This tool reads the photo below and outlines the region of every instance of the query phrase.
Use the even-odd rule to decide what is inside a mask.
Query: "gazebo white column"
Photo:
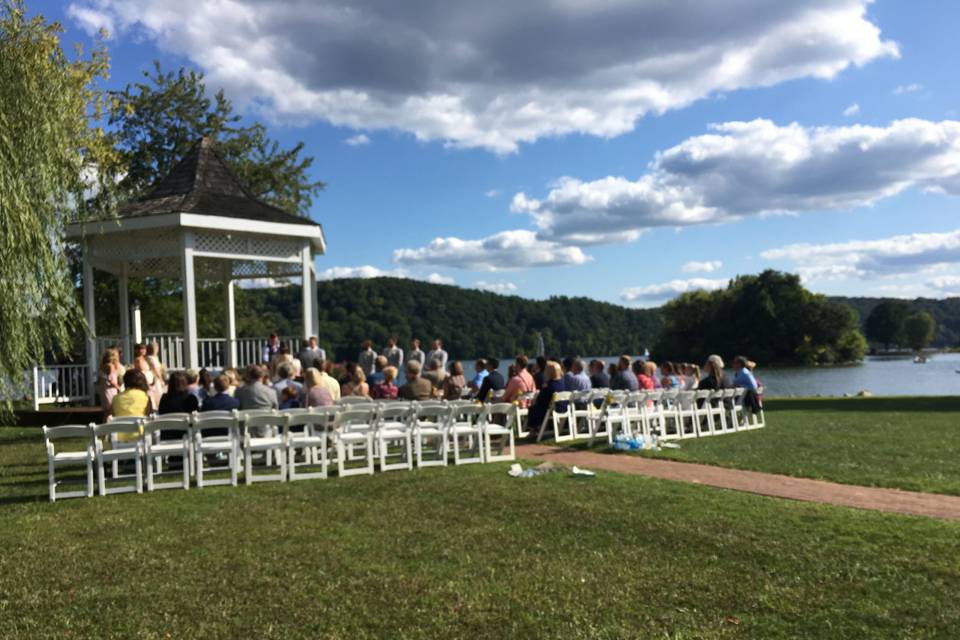
[[[225,363],[226,367],[231,368],[236,367],[237,357],[235,308],[234,280],[228,277],[225,280]]]
[[[95,316],[93,268],[88,244],[84,243],[82,251],[83,289],[84,311],[87,325],[86,348],[86,356],[88,372],[88,378],[92,381],[96,379],[98,365],[97,356]]]
[[[315,261],[311,263],[310,276],[311,298],[313,305],[313,314],[311,331],[311,335],[317,335],[319,331],[319,303],[317,295],[317,282]]]
[[[183,306],[184,312],[184,337],[183,350],[185,368],[199,368],[198,340],[196,314],[195,278],[194,271],[194,235],[192,231],[184,231],[182,235],[182,249],[181,253],[182,263],[181,271],[182,275]]]
[[[128,264],[124,262],[121,269],[121,273],[118,276],[118,295],[119,319],[120,343],[124,350],[123,356],[127,361],[132,362],[134,355],[132,351],[132,343],[130,333],[130,321]]]
[[[303,336],[305,340],[314,334],[314,311],[316,294],[316,290],[313,284],[313,256],[310,240],[304,242],[301,252],[302,266],[302,322]]]

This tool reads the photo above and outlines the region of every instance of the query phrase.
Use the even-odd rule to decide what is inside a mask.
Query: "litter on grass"
[[[580,477],[593,477],[597,474],[591,471],[579,468],[575,466],[571,468],[565,465],[557,464],[551,461],[548,461],[534,467],[524,469],[521,464],[517,463],[512,464],[508,471],[508,475],[512,477],[527,478],[534,477],[552,472],[570,472],[573,476]]]

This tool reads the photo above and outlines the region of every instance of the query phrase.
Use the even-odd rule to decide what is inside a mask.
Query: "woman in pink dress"
[[[117,349],[113,348],[107,348],[102,357],[98,375],[99,381],[101,406],[105,412],[105,416],[110,415],[113,399],[122,389],[121,382],[124,369],[119,360],[119,353]]]

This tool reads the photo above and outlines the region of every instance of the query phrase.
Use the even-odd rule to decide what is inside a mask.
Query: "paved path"
[[[623,454],[605,454],[537,444],[518,445],[516,457],[531,460],[547,460],[594,470],[604,470],[693,483],[769,496],[903,514],[925,516],[960,521],[960,497],[881,488],[865,487],[744,470],[731,469],[699,464],[647,458]]]

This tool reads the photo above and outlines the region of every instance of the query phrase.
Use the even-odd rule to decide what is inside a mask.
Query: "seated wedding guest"
[[[587,391],[592,389],[591,381],[584,371],[584,363],[579,357],[571,360],[570,365],[564,377],[564,381],[565,391]]]
[[[307,345],[302,348],[296,359],[301,361],[301,366],[305,368],[315,367],[316,360],[325,360],[326,356],[325,351],[318,346],[317,337],[311,336],[308,340]]]
[[[534,382],[537,389],[541,389],[545,381],[545,368],[548,360],[543,356],[538,356],[535,360],[536,370],[533,374]]]
[[[404,354],[403,350],[397,346],[397,342],[396,338],[392,337],[387,340],[387,345],[382,354],[387,360],[387,364],[384,366],[393,366],[397,372],[404,362],[403,358]]]
[[[699,382],[699,389],[708,390],[715,390],[729,388],[730,385],[724,374],[724,363],[720,355],[712,354],[707,359],[703,367],[703,375]]]
[[[736,356],[733,360],[734,377],[733,382],[733,386],[740,387],[750,390],[756,391],[758,387],[754,374],[748,366],[748,359],[743,356]]]
[[[505,388],[505,382],[502,374],[498,370],[500,361],[495,358],[486,358],[487,368],[488,374],[484,380],[477,394],[477,399],[484,403],[492,400],[492,393],[501,390]]]
[[[199,382],[200,373],[195,369],[185,369],[184,374],[187,380],[187,388],[189,392],[197,397],[198,405],[202,406],[203,399],[204,395]]]
[[[161,398],[158,413],[162,414],[173,413],[190,413],[199,410],[199,401],[196,395],[190,392],[187,377],[183,372],[176,371],[170,374],[166,392]]]
[[[442,388],[443,383],[447,376],[442,360],[439,358],[434,358],[429,361],[429,366],[428,370],[421,373],[422,377],[428,380],[433,384],[434,388],[438,390]]]
[[[466,387],[463,365],[460,361],[455,361],[449,364],[449,372],[442,384],[442,397],[446,400],[461,400],[464,388]]]
[[[296,408],[300,408],[299,392],[291,386],[287,386],[279,392],[278,401],[280,410]]]
[[[637,391],[639,387],[639,383],[636,375],[632,372],[630,355],[622,355],[617,361],[615,373],[611,375],[610,388],[614,390]]]
[[[293,359],[289,349],[286,344],[281,344],[279,350],[273,357],[269,363],[269,376],[271,380],[277,380],[277,371],[280,365],[284,363],[292,363]]]
[[[244,372],[244,385],[236,390],[235,396],[239,403],[239,410],[264,410],[277,409],[279,405],[277,394],[273,388],[263,383],[268,376],[267,370],[259,365],[249,365]]]
[[[406,400],[416,400],[420,401],[430,399],[433,394],[433,386],[431,382],[421,377],[421,368],[420,363],[415,360],[408,360],[406,367],[406,383],[399,390],[399,397]]]
[[[199,400],[202,408],[203,403],[210,394],[212,390],[213,376],[206,368],[202,368],[199,373],[198,378],[198,382]]]
[[[589,367],[591,386],[596,389],[609,388],[610,386],[610,377],[605,371],[604,363],[601,360],[595,359],[590,362]]]
[[[674,364],[668,361],[661,365],[661,384],[664,389],[683,389],[682,384],[679,377],[677,376]]]
[[[126,371],[123,376],[124,390],[115,396],[112,401],[111,412],[111,417],[135,417],[146,416],[153,412],[148,392],[149,388],[146,377],[141,369],[132,369]],[[122,442],[137,441],[141,434],[132,433],[119,433],[116,438]]]
[[[369,396],[369,386],[366,380],[366,376],[364,371],[360,365],[354,364],[347,367],[347,378],[341,385],[341,397],[346,396]]]
[[[293,380],[293,364],[285,362],[280,364],[277,370],[277,374],[278,380],[272,386],[278,396],[278,401],[282,406],[281,395],[290,387],[299,398],[302,394],[303,389],[301,384]],[[281,407],[282,408],[291,408],[289,407]]]
[[[397,398],[399,390],[395,383],[398,372],[397,368],[392,366],[388,366],[383,369],[383,379],[379,384],[370,384],[370,394],[373,399],[382,400],[392,400]]]
[[[648,371],[652,371],[655,376],[656,371],[656,367],[655,363],[645,362],[642,360],[638,360],[632,364],[632,371],[637,376],[638,384],[638,390],[652,390],[654,387],[653,379],[649,375]]]
[[[222,375],[227,376],[229,383],[226,392],[229,396],[233,397],[240,382],[239,374],[236,368],[223,369]]]
[[[306,370],[304,377],[305,383],[305,406],[310,407],[331,406],[334,401],[327,386],[321,381],[321,371],[314,367],[311,367]]]
[[[547,361],[544,367],[544,377],[545,381],[528,413],[528,427],[530,434],[527,438],[531,441],[535,441],[555,393],[564,391],[561,365],[553,361]]]
[[[686,389],[695,390],[699,389],[699,385],[701,377],[700,367],[695,364],[685,364],[685,375],[688,379],[687,380]]]
[[[324,360],[316,360],[316,368],[319,373],[320,383],[324,385],[330,394],[334,402],[340,399],[341,395],[341,388],[340,383],[329,373],[332,369],[332,364]]]
[[[376,352],[372,348],[372,342],[369,340],[364,340],[361,345],[361,351],[356,362],[363,372],[364,376],[368,376],[374,373],[375,369],[375,364],[377,356]]]
[[[239,409],[240,402],[229,393],[231,381],[229,377],[225,374],[220,374],[214,378],[213,385],[215,393],[208,396],[201,408],[201,412],[214,411],[228,411]]]
[[[536,389],[533,377],[527,370],[528,361],[527,356],[521,354],[517,356],[515,363],[515,374],[508,379],[504,394],[501,399],[502,402],[519,402],[522,408],[529,405],[529,399],[520,400],[521,396],[527,393],[531,393]]]
[[[486,366],[486,361],[482,358],[475,361],[475,374],[468,386],[474,395],[479,392],[481,386],[488,373]]]
[[[367,381],[370,386],[383,382],[384,377],[383,370],[388,364],[388,359],[384,356],[381,355],[376,357],[375,362],[375,372],[367,377]]]

